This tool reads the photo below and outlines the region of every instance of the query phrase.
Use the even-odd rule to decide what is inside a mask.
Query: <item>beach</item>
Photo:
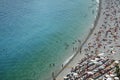
[[[52,72],[58,73],[57,72],[62,68],[62,64],[64,65],[63,66],[74,56],[73,53],[75,54],[79,45],[79,43],[84,41],[84,36],[87,37],[85,36],[89,33],[84,33],[90,30],[92,22],[93,24],[95,17],[96,13],[97,14],[96,10],[96,6],[98,6],[98,4],[96,4],[96,0],[75,0],[77,1],[69,0],[18,0],[14,0],[10,1],[6,0],[0,0],[0,53],[0,79],[3,80],[50,80]],[[78,40],[82,40],[80,41],[78,43]]]
[[[94,80],[101,79],[105,77],[104,75],[111,76],[112,78],[117,77],[114,73],[115,71],[115,66],[119,67],[118,66],[120,57],[119,51],[120,53],[120,43],[119,45],[120,37],[120,0],[62,0],[0,0],[0,58],[0,80],[54,80],[61,80],[65,79],[74,80],[87,80],[92,77]]]
[[[86,53],[88,55],[98,55],[94,57],[98,58],[96,57],[102,53],[104,53],[105,58],[111,60],[110,62],[109,60],[109,63],[113,61],[114,63],[114,60],[118,60],[118,61],[120,60],[120,56],[119,51],[120,51],[119,44],[120,39],[119,35],[120,33],[119,29],[120,31],[120,25],[119,27],[120,21],[119,22],[120,18],[120,16],[119,18],[120,14],[118,13],[120,13],[119,9],[120,9],[118,5],[119,5],[120,1],[118,0],[99,0],[99,6],[98,13],[96,17],[96,19],[94,23],[94,26],[91,30],[91,31],[86,39],[83,43],[80,48],[73,57],[68,63],[68,64],[64,66],[62,70],[61,70],[59,74],[55,75],[56,80],[63,80],[63,79],[66,75],[70,73],[72,68],[73,68],[73,71],[75,66],[79,66],[79,67],[81,66],[77,64],[81,61],[79,60],[84,59],[82,58],[86,57]],[[99,78],[101,78],[105,77],[102,75],[103,76]],[[79,80],[83,80],[85,79],[81,79]],[[89,59],[92,60],[92,59],[93,58]],[[112,64],[113,63],[109,64],[112,65]],[[92,77],[94,78],[93,75]]]

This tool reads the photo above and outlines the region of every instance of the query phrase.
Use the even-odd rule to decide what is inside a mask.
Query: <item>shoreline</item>
[[[101,6],[102,2],[103,1],[99,0],[98,12],[97,13],[96,18],[95,18],[93,27],[91,28],[89,33],[83,42],[80,46],[78,50],[77,50],[75,54],[73,54],[73,56],[71,58],[63,67],[58,73],[54,75],[54,79],[52,80],[56,79],[57,80],[62,80],[58,78],[60,74],[64,71],[65,71],[65,70],[68,66],[71,62],[72,64],[73,58],[74,60],[77,56],[78,55],[83,55],[84,57],[84,54],[80,54],[79,51],[80,53],[84,45],[90,37],[94,31],[98,23],[100,16],[102,7],[101,9]],[[79,61],[78,59],[77,61]]]

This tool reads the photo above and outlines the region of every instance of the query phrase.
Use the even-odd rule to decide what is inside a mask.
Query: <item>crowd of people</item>
[[[103,53],[102,53],[98,55],[90,55],[86,54],[86,57],[81,60],[78,64],[78,65],[73,68],[72,67],[70,74],[69,72],[65,78],[64,76],[64,80],[93,80],[106,78],[106,80],[109,76],[109,78],[112,77],[112,79],[119,80],[115,73],[113,72],[115,72],[115,68],[114,66],[120,62],[118,61],[117,61],[110,59],[107,57],[103,56]]]
[[[86,43],[84,45],[81,51],[81,53],[86,54],[86,57],[81,60],[74,68],[72,68],[71,72],[66,75],[66,77],[64,77],[64,80],[120,80],[118,76],[115,73],[115,67],[116,63],[118,66],[120,63],[120,43],[119,45],[120,37],[120,0],[103,0],[102,3],[101,13],[98,24],[97,25],[93,33]]]

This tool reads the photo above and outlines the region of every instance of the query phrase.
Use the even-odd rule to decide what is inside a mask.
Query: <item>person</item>
[[[53,64],[53,68],[55,66],[54,62]]]
[[[62,63],[62,69],[64,67]]]

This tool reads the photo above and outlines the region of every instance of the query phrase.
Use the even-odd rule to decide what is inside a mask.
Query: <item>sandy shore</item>
[[[119,55],[120,47],[119,43],[120,39],[120,24],[119,26],[120,22],[120,10],[119,5],[120,1],[119,0],[115,1],[117,0],[100,0],[99,4],[99,8],[98,13],[96,19],[94,23],[94,27],[91,30],[91,31],[85,40],[82,44],[80,48],[73,57],[63,68],[59,73],[55,75],[56,80],[63,80],[63,76],[64,77],[69,73],[70,73],[72,67],[75,67],[79,61],[80,60],[85,57],[85,54],[93,54],[93,55],[95,54],[104,53],[104,56],[108,57],[110,59],[116,60],[120,60],[120,53]]]
[[[63,77],[67,75],[65,74],[68,74],[70,72],[71,68],[75,66],[75,64],[76,66],[80,59],[81,60],[84,56],[85,58],[85,55],[83,51],[82,52],[82,47],[83,49],[84,45],[90,37],[97,26],[99,19],[101,11],[101,6],[102,2],[101,4],[102,0],[101,2],[100,0],[99,5],[98,13],[94,22],[94,26],[93,27],[89,33],[89,34],[85,40],[81,45],[79,49],[75,54],[70,60],[63,68],[59,73],[55,75],[55,79],[58,80],[63,80]],[[81,53],[80,54],[80,52],[81,52]]]

